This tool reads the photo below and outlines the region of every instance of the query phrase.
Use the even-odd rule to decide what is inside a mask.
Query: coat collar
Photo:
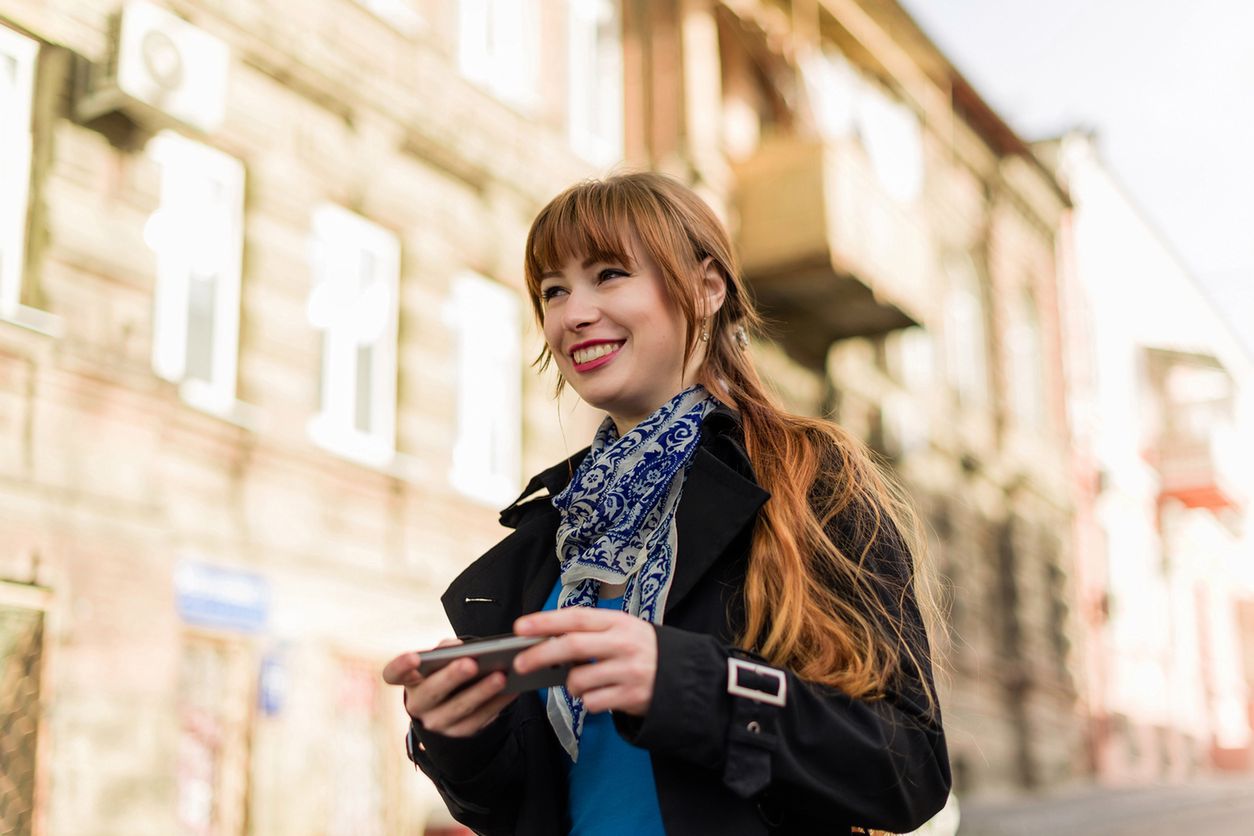
[[[549,500],[564,488],[586,452],[587,448],[532,478],[517,501],[501,513],[501,523],[516,529],[455,579],[441,600],[458,636],[484,636],[510,632],[515,616],[541,609],[558,579],[559,565],[553,548],[560,516]],[[740,430],[736,414],[721,405],[707,416],[700,445],[694,454],[676,516],[678,557],[665,612],[669,613],[686,597],[746,527],[769,496],[754,480],[751,466],[739,442]],[[544,488],[549,495],[528,499]]]

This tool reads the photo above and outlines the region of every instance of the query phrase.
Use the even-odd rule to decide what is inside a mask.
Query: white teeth
[[[603,343],[584,349],[577,350],[573,354],[573,358],[576,364],[583,364],[599,358],[611,353],[620,347],[621,343]]]

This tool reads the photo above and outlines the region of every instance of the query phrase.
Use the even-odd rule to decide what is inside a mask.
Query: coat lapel
[[[755,518],[756,513],[769,497],[769,493],[755,483],[727,465],[703,446],[694,455],[676,514],[677,540],[677,555],[674,574],[665,610],[668,614],[688,595],[734,540]]]
[[[442,598],[443,606],[458,637],[484,637],[512,632],[513,620],[522,613],[540,610],[558,577],[558,565],[553,548],[558,516],[555,510],[539,513],[491,549],[454,580]]]

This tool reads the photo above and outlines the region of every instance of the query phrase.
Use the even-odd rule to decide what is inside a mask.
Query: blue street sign
[[[242,632],[257,632],[265,627],[268,617],[270,591],[268,581],[259,574],[189,561],[180,564],[175,573],[178,612],[184,621],[195,625]]]

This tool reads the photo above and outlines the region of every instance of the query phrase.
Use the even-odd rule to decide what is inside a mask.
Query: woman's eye
[[[556,286],[551,286],[541,290],[541,299],[546,302],[549,301],[559,294],[565,292],[563,288]]]
[[[625,271],[614,268],[609,268],[599,271],[598,278],[601,282],[611,278],[628,275]]]

